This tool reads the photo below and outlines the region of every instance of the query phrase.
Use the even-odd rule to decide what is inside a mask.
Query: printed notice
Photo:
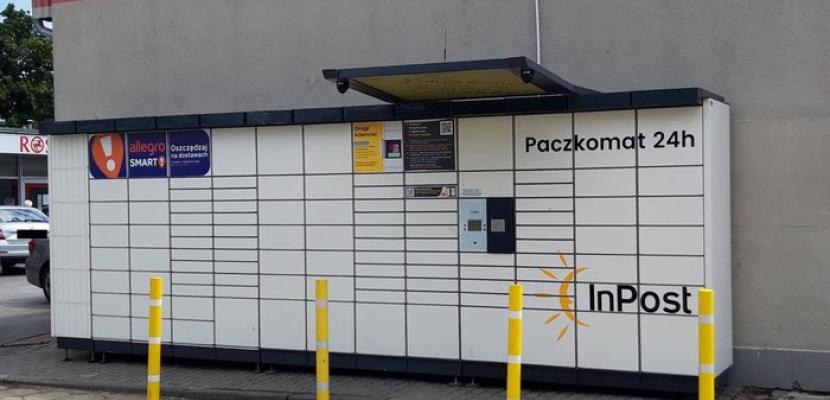
[[[408,198],[457,198],[458,190],[456,185],[418,185],[416,186],[407,186],[405,190],[406,196]]]
[[[453,121],[448,120],[405,122],[403,126],[404,144],[405,170],[455,170],[455,141]]]
[[[210,139],[206,132],[202,130],[196,131],[171,132],[169,136],[169,153],[170,177],[201,176],[207,174],[210,169]]]
[[[383,139],[384,127],[382,122],[369,122],[367,123],[357,123],[353,124],[353,149],[354,171],[359,173],[384,172],[383,155]]]

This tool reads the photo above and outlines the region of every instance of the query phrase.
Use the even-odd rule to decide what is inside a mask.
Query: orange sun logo
[[[582,326],[591,326],[577,319],[571,306],[573,302],[569,296],[570,288],[577,274],[589,268],[577,266],[565,276],[559,287],[558,297],[560,306],[563,311],[553,313],[543,324],[552,324],[563,314],[573,323]],[[559,279],[553,271],[548,268],[543,267],[539,269],[541,273],[552,280],[559,281]],[[566,322],[565,326],[561,328],[557,337],[557,341],[561,341],[568,333],[571,324]],[[559,251],[558,255],[560,262],[564,268],[571,268],[565,256],[564,257]],[[553,293],[535,293],[534,296],[546,298],[552,298],[558,296]]]

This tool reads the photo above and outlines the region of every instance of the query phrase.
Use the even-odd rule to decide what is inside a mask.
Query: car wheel
[[[44,269],[41,273],[41,285],[42,289],[47,301],[51,301],[51,275],[49,267],[44,265]]]

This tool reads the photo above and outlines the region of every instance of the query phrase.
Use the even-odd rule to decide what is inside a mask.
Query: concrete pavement
[[[45,334],[50,332],[50,307],[40,288],[30,285],[27,281],[22,268],[8,268],[0,278],[0,346],[8,342],[22,338]]]

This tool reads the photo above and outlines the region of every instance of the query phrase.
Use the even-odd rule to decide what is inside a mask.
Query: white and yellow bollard
[[[699,331],[698,329],[699,349],[699,400],[715,400],[715,335],[714,312],[714,292],[710,289],[700,289],[698,297]]]
[[[317,379],[316,388],[316,400],[329,400],[330,396],[329,383],[329,332],[328,309],[328,283],[327,279],[317,279],[315,283],[316,307],[316,375]]]
[[[147,400],[160,400],[161,354],[162,322],[162,309],[163,281],[161,277],[151,277],[150,282],[150,295],[148,345]]]
[[[517,284],[512,284],[509,289],[508,337],[507,362],[507,381],[506,400],[519,400],[521,397],[521,366],[522,344],[522,326],[523,290],[521,285]]]

